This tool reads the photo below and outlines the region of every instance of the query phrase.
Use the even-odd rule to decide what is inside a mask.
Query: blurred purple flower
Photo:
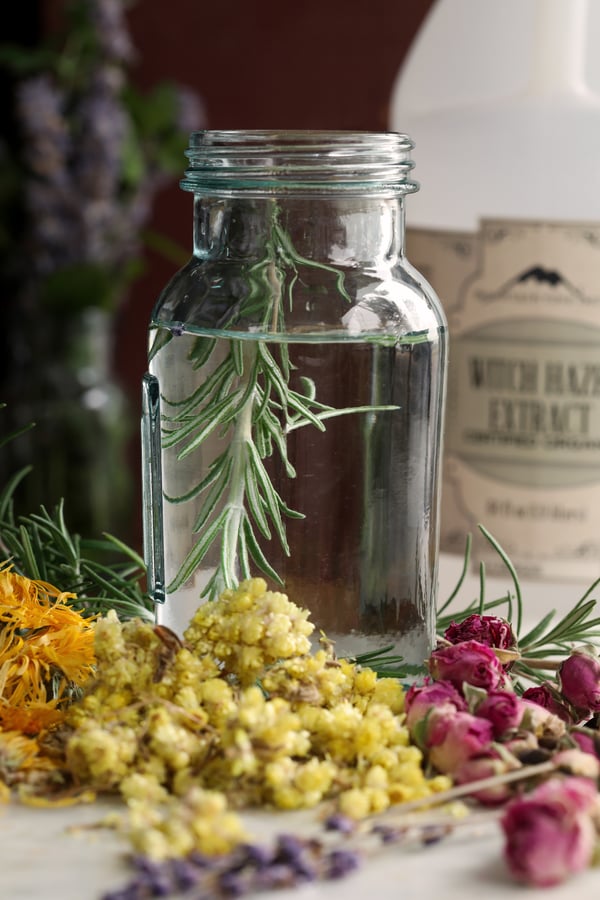
[[[56,183],[63,183],[68,180],[67,164],[71,150],[71,142],[69,129],[65,116],[65,99],[49,74],[41,74],[25,80],[16,86],[16,114],[25,139],[23,155],[26,163],[34,174]]]
[[[90,5],[91,21],[95,28],[97,38],[104,53],[108,59],[121,63],[131,63],[135,57],[135,51],[128,32],[125,17],[125,9],[127,4],[122,0],[95,0]]]
[[[153,96],[144,97],[127,84],[127,68],[135,55],[126,20],[127,0],[80,0],[68,20],[64,40],[64,55],[49,56],[48,71],[22,80],[16,87],[16,110],[21,146],[19,164],[25,163],[21,194],[26,214],[25,232],[15,250],[26,284],[23,290],[33,297],[49,276],[74,268],[105,269],[115,299],[119,297],[137,267],[130,264],[141,255],[142,230],[150,218],[155,195],[172,177],[180,146],[189,132],[207,125],[202,101],[190,88],[171,83],[160,95],[159,115],[152,115]],[[98,295],[91,299],[82,291],[81,305],[107,302],[112,298]],[[70,66],[61,65],[69,53]]]
[[[207,124],[207,119],[206,110],[203,102],[196,92],[181,84],[177,89],[177,101],[178,107],[176,115],[177,124],[180,131],[184,133],[188,133],[205,128]]]

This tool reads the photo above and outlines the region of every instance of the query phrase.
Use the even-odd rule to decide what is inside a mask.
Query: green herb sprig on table
[[[44,506],[29,515],[15,515],[13,497],[23,479],[27,477],[31,467],[25,467],[14,474],[0,493],[0,554],[4,560],[9,560],[18,573],[59,586],[62,591],[76,593],[77,599],[72,603],[85,614],[92,615],[114,609],[121,618],[139,617],[150,621],[154,618],[153,603],[145,591],[145,565],[141,557],[121,540],[108,534],[101,538],[83,538],[70,531],[66,522],[64,506],[62,502],[49,512]],[[0,439],[0,449],[6,444],[34,425]]]

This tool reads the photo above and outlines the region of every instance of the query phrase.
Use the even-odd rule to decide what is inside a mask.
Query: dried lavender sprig
[[[401,804],[381,813],[356,821],[338,813],[328,816],[323,823],[325,837],[304,837],[292,834],[279,834],[271,845],[244,843],[225,856],[209,857],[194,852],[185,858],[156,862],[142,856],[134,856],[131,861],[137,872],[125,886],[104,894],[101,900],[140,900],[147,897],[167,896],[194,891],[196,897],[209,897],[220,900],[249,895],[256,892],[344,878],[353,873],[382,846],[418,841],[425,846],[435,843],[458,828],[497,822],[500,814],[498,810],[471,813],[462,820],[437,808],[430,816],[421,811],[427,807],[436,807],[498,785],[537,777],[557,771],[556,763],[548,761],[454,787],[438,794]]]

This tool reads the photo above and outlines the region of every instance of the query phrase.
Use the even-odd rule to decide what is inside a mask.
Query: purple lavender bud
[[[145,887],[136,879],[130,882],[127,886],[111,891],[107,892],[102,895],[101,900],[143,900],[148,897]]]
[[[187,859],[188,863],[201,870],[209,870],[215,867],[215,858],[206,855],[194,850],[188,855]]]
[[[304,852],[305,845],[302,839],[295,835],[283,833],[279,835],[277,839],[275,856],[276,860],[293,861]]]
[[[237,872],[223,871],[218,878],[218,886],[223,896],[227,898],[236,898],[241,896],[248,891],[241,876]]]
[[[421,837],[423,844],[429,846],[438,843],[449,833],[450,829],[446,826],[438,826],[430,825],[423,829]]]
[[[271,848],[264,845],[256,844],[244,844],[239,847],[239,852],[244,854],[246,863],[252,867],[260,870],[271,864],[273,860],[273,852]]]
[[[296,876],[304,880],[314,880],[317,874],[315,866],[308,857],[308,848],[306,842],[294,835],[287,834],[283,834],[278,837],[275,855],[275,862],[281,862],[289,864]]]
[[[207,119],[205,108],[201,98],[191,89],[185,86],[178,86],[177,91],[177,104],[176,123],[178,128],[184,135],[200,129],[206,127]]]
[[[331,879],[337,879],[342,878],[351,872],[356,870],[360,865],[360,858],[356,851],[344,849],[334,849],[328,856],[328,866],[326,872],[326,878]]]
[[[65,99],[48,74],[43,74],[23,81],[16,87],[16,112],[24,138],[24,159],[36,176],[62,182],[68,180],[67,169],[67,162],[71,146],[69,130],[64,113]]]
[[[169,896],[175,888],[171,874],[169,864],[160,863],[142,855],[134,855],[131,862],[138,874],[124,890],[132,893],[124,895],[123,900],[135,900],[139,898]],[[114,899],[111,895],[110,900],[122,900],[118,893]]]
[[[355,830],[356,824],[351,818],[340,813],[333,813],[325,819],[324,826],[325,830],[338,832],[342,834],[350,834]]]
[[[95,28],[95,33],[104,54],[110,59],[126,63],[132,61],[135,56],[133,45],[125,22],[125,5],[122,0],[92,0],[90,13],[91,21]]]
[[[141,854],[134,854],[131,859],[131,864],[138,872],[153,876],[156,874],[161,865],[151,858]]]
[[[171,875],[174,888],[180,891],[187,891],[197,886],[204,873],[196,866],[185,859],[175,858],[170,861]]]
[[[398,829],[388,825],[380,824],[376,824],[371,828],[371,833],[379,836],[383,844],[387,844],[394,843],[399,840],[403,833],[401,829]]]
[[[257,872],[252,883],[253,890],[270,890],[278,888],[294,886],[296,883],[296,876],[291,866],[281,863],[274,863]]]

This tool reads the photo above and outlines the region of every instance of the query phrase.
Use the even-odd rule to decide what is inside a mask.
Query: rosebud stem
[[[476,780],[456,786],[436,794],[399,804],[389,808],[390,809],[369,818],[379,818],[383,816],[403,814],[431,806],[436,806],[504,784],[523,780],[556,771],[557,767],[552,760],[541,763],[523,767],[500,774]]]
[[[540,669],[557,671],[560,667],[561,661],[549,659],[542,659],[530,658],[522,654],[519,661],[523,663],[532,669]]]

